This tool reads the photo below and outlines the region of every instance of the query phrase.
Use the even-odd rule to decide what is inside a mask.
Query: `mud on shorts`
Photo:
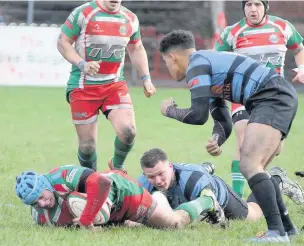
[[[298,99],[296,91],[292,85],[292,84],[282,78],[283,77],[278,76],[266,82],[257,92],[247,99],[245,106],[250,115],[249,123],[258,123],[272,126],[274,128],[279,130],[282,134],[282,138],[286,138],[290,130],[292,123],[297,111],[298,105]]]
[[[101,111],[107,117],[109,113],[112,109],[119,109],[124,108],[133,109],[133,105],[127,84],[125,81],[120,81],[107,84],[99,85],[89,85],[82,88],[76,88],[68,92],[66,96],[71,108],[72,118],[74,124],[88,124],[96,121],[98,117],[99,111]]]

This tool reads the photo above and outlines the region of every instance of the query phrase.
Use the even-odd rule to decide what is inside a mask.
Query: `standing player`
[[[220,38],[215,45],[216,51],[229,51],[239,53],[248,56],[269,67],[276,69],[277,73],[284,76],[284,66],[285,56],[287,49],[292,50],[297,65],[299,69],[295,78],[294,82],[298,81],[304,83],[304,58],[303,39],[290,22],[274,16],[267,15],[269,8],[269,1],[251,0],[247,1],[242,1],[242,6],[245,16],[241,21],[231,26],[226,27],[222,33]],[[249,115],[242,104],[232,103],[232,118],[234,125],[237,139],[237,143],[235,157],[232,163],[231,169],[232,177],[232,184],[233,190],[243,197],[244,195],[245,179],[240,171],[240,151],[244,137],[245,129],[248,123]]]
[[[272,69],[265,66],[248,57],[227,52],[223,53],[207,50],[196,51],[193,34],[188,31],[178,30],[167,33],[160,43],[160,50],[171,75],[177,81],[186,80],[191,93],[191,108],[179,109],[172,99],[164,100],[161,106],[161,111],[164,116],[175,119],[186,124],[203,125],[208,120],[210,108],[214,120],[213,137],[206,146],[208,152],[213,155],[219,155],[221,151],[221,146],[228,138],[232,129],[230,116],[224,100],[225,99],[231,102],[243,104],[251,116],[247,126],[241,152],[240,164],[241,172],[245,177],[266,219],[268,227],[267,233],[262,237],[251,239],[258,242],[289,242],[288,237],[285,232],[281,217],[280,211],[286,211],[279,189],[278,185],[265,170],[280,147],[282,138],[286,138],[290,130],[292,122],[296,114],[298,103],[297,95],[295,89]]]
[[[129,10],[121,5],[121,0],[112,1],[106,0],[97,0],[82,5],[74,10],[70,15],[62,27],[57,46],[59,51],[66,60],[72,64],[72,69],[67,88],[67,99],[70,104],[72,115],[78,137],[79,146],[78,151],[78,158],[81,165],[96,170],[97,166],[96,144],[97,140],[97,119],[100,109],[112,124],[117,135],[114,144],[114,157],[109,162],[110,169],[123,169],[125,158],[133,147],[136,131],[133,107],[127,84],[124,77],[124,68],[125,50],[127,49],[132,62],[136,67],[143,82],[144,92],[147,97],[152,96],[156,91],[150,79],[147,55],[142,43],[140,33],[140,28],[137,16]]]
[[[103,225],[109,222],[116,223],[120,223],[127,220],[155,227],[166,228],[178,228],[186,225],[199,218],[200,214],[206,212],[204,204],[204,196],[200,197],[193,201],[180,205],[173,211],[170,206],[162,203],[158,204],[156,199],[146,190],[135,181],[128,177],[124,172],[116,170],[108,172],[99,173],[87,168],[78,166],[69,165],[53,169],[49,173],[42,175],[32,171],[27,171],[20,174],[16,179],[16,194],[24,203],[38,208],[37,212],[36,221],[39,224],[46,224],[60,226],[70,225],[74,224],[94,229],[93,221],[100,210],[104,216]],[[74,191],[87,194],[86,203],[80,218],[74,218],[68,210],[66,199],[69,194]],[[224,215],[216,200],[212,200],[214,204],[208,211],[214,215],[217,221],[217,214]],[[108,209],[104,208],[103,204],[107,204]],[[43,209],[43,213],[38,210]]]

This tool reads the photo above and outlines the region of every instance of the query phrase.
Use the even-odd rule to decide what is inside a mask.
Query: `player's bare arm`
[[[297,74],[293,80],[293,82],[297,82],[304,83],[304,49],[303,44],[299,45],[294,51],[293,49],[293,52],[297,66],[298,66]]]
[[[97,74],[99,70],[101,61],[96,61],[86,62],[76,51],[73,45],[74,44],[74,40],[69,37],[62,32],[61,32],[58,39],[57,44],[57,48],[58,50],[65,59],[73,65],[78,67],[80,70],[86,74],[88,74],[91,76],[93,76]]]
[[[57,41],[57,49],[66,60],[75,66],[77,66],[78,63],[82,61],[82,59],[76,51],[74,47],[73,48],[74,40],[69,37],[62,32],[61,32]]]
[[[148,63],[148,60],[146,51],[143,45],[141,40],[137,41],[139,42],[133,43],[129,43],[127,47],[128,52],[132,63],[136,68],[138,72],[141,79],[143,80],[144,92],[147,97],[151,97],[152,95],[156,93],[156,89],[151,81]]]

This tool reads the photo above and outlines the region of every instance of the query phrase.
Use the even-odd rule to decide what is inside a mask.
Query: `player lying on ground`
[[[262,212],[253,195],[250,195],[247,202],[231,189],[231,187],[219,177],[210,173],[210,170],[213,171],[208,164],[197,164],[173,163],[169,161],[166,153],[160,149],[154,148],[144,153],[141,159],[141,165],[143,173],[137,181],[152,194],[158,190],[164,193],[173,209],[183,203],[195,200],[207,191],[213,193],[216,200],[223,209],[226,218],[231,219],[245,219],[255,221],[262,217]],[[295,200],[295,197],[303,197],[303,191],[295,182],[290,180],[285,172],[281,171],[278,175],[277,169],[280,169],[276,167],[269,172],[275,174],[273,177],[285,191],[291,199]],[[291,222],[282,215],[285,231],[290,235],[298,234],[297,230]],[[212,209],[214,203],[210,197],[204,197],[206,209]]]
[[[279,75],[284,76],[284,67],[285,57],[287,50],[291,50],[294,56],[296,64],[299,68],[293,82],[299,82],[304,83],[304,59],[303,38],[296,30],[294,26],[288,21],[275,16],[268,15],[269,9],[269,1],[250,0],[248,1],[242,1],[242,11],[244,12],[245,18],[234,24],[225,28],[215,46],[216,51],[227,51],[234,52],[248,56],[267,66],[276,70]],[[232,163],[231,171],[232,173],[232,189],[242,196],[244,195],[245,179],[240,172],[240,151],[244,137],[245,129],[249,119],[249,115],[242,104],[232,103],[231,113],[236,135],[237,143],[235,157]]]
[[[16,193],[23,203],[42,209],[43,209],[43,214],[41,210],[32,209],[32,213],[39,224],[53,224],[59,226],[66,226],[74,224],[94,229],[93,221],[95,220],[97,214],[101,212],[103,216],[100,224],[113,223],[122,223],[126,220],[145,224],[146,225],[159,228],[178,228],[186,225],[199,218],[200,215],[206,212],[203,197],[197,198],[196,200],[180,205],[173,211],[169,204],[158,204],[156,199],[146,190],[135,181],[134,181],[121,171],[114,170],[109,172],[99,173],[87,168],[69,165],[57,168],[44,175],[29,171],[21,173],[16,179]],[[87,201],[82,213],[76,219],[69,211],[70,205],[66,200],[73,191],[82,193],[86,193]],[[216,222],[224,219],[224,217],[220,218],[223,212],[213,208],[212,212]],[[221,208],[215,204],[215,207]]]
[[[267,67],[246,56],[225,52],[218,52],[207,50],[196,51],[194,39],[192,32],[181,30],[171,32],[164,36],[160,43],[160,50],[172,77],[178,81],[186,80],[191,93],[191,107],[183,109],[177,107],[176,103],[171,99],[164,100],[161,107],[161,111],[164,116],[175,119],[186,124],[202,125],[207,122],[209,115],[209,109],[214,120],[213,135],[206,147],[207,151],[213,155],[219,155],[221,151],[221,146],[231,134],[232,128],[232,121],[225,103],[225,99],[231,102],[243,104],[250,115],[250,119],[246,128],[241,152],[240,165],[241,171],[248,183],[267,221],[267,233],[262,237],[250,239],[251,241],[265,243],[270,241],[288,243],[289,239],[283,225],[281,215],[287,211],[283,202],[278,185],[269,175],[266,171],[268,165],[281,147],[281,140],[287,137],[297,110],[298,104],[297,94],[292,85],[277,74],[275,70]]]

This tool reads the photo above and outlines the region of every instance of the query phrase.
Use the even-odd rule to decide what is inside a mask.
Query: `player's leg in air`
[[[102,111],[103,111],[107,118],[111,123],[117,135],[114,141],[114,155],[112,159],[110,159],[108,164],[111,170],[112,169],[124,170],[124,162],[128,154],[131,150],[133,146],[135,138],[136,132],[135,118],[134,113],[132,101],[130,96],[128,87],[125,81],[113,83],[112,89],[109,92],[108,96],[102,107]]]
[[[239,104],[232,103],[231,107],[232,113],[232,120],[233,122],[236,135],[236,145],[234,159],[232,162],[231,168],[232,182],[232,187],[235,192],[241,197],[243,198],[244,196],[246,180],[242,174],[240,170],[240,151],[243,141],[244,137],[245,129],[248,123],[249,115],[243,105]]]

